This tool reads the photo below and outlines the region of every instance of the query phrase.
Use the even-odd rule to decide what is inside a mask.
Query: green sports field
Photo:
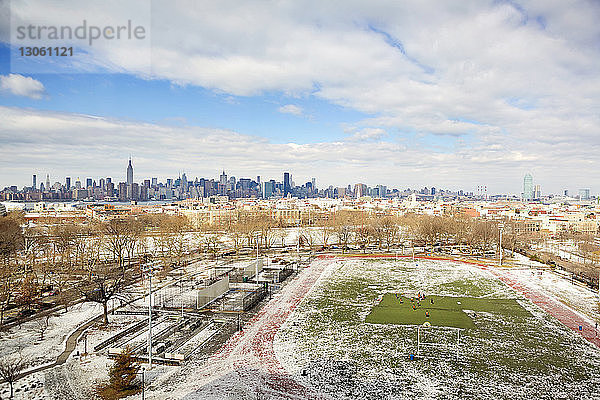
[[[428,321],[432,326],[441,326],[468,329],[476,328],[470,315],[476,316],[478,312],[484,312],[507,315],[516,315],[529,313],[514,299],[499,299],[464,297],[442,296],[430,295],[419,301],[416,296],[411,297],[387,293],[379,304],[375,305],[367,317],[365,321],[369,323],[407,325],[420,325]]]

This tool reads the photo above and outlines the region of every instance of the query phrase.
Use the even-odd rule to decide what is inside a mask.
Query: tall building
[[[222,175],[221,173],[219,183],[223,184],[221,185],[226,185],[227,183],[227,176],[224,170],[223,169]]]
[[[127,180],[126,184],[129,186],[133,184],[133,172],[132,161],[130,157],[129,162],[126,173],[127,175]]]
[[[590,198],[590,189],[579,189],[579,199],[582,200],[589,200]]]
[[[527,173],[524,177],[523,184],[523,199],[527,201],[529,201],[533,200],[534,194],[533,178],[531,174]]]
[[[291,191],[291,180],[290,173],[286,172],[285,171],[283,181],[284,197],[287,197],[288,193],[292,192]]]
[[[37,189],[37,176],[34,174],[32,178],[32,189],[35,190]]]
[[[49,174],[47,174],[46,181],[45,190],[48,191],[50,190],[50,183]]]
[[[356,198],[358,198],[363,197],[367,195],[367,189],[368,189],[366,184],[358,183],[356,183],[354,189],[354,194]]]
[[[536,184],[534,188],[534,193],[533,197],[536,201],[537,200],[541,199],[541,186],[538,184]]]
[[[71,177],[66,177],[66,189],[69,190],[71,189]]]
[[[181,177],[181,187],[182,193],[187,193],[188,189],[188,184],[187,177],[185,173],[183,173]]]
[[[118,186],[118,195],[119,201],[126,201],[127,199],[127,191],[130,186],[123,182],[120,182]]]

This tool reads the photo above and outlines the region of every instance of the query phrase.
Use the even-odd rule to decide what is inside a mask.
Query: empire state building
[[[133,170],[131,158],[130,157],[129,162],[127,169],[127,186],[131,186],[133,183]]]

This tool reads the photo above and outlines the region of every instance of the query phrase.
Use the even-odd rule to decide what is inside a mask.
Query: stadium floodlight
[[[498,246],[499,258],[499,264],[501,267],[502,263],[502,257],[503,253],[502,246],[502,236],[504,228],[504,223],[499,223],[498,227],[499,229],[499,242]]]
[[[149,279],[149,291],[148,298],[149,296],[148,317],[148,355],[149,369],[153,368],[152,367],[152,281],[153,269],[160,267],[160,262],[156,261],[151,263],[148,263],[142,266],[142,272],[147,274]]]
[[[259,264],[258,266],[259,260],[259,237],[260,233],[258,230],[256,233],[255,231],[256,237],[256,254],[255,271],[255,275],[256,283],[258,286],[259,282]]]

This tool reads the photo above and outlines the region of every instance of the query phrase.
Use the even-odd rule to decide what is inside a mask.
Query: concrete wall
[[[230,277],[226,276],[207,287],[199,290],[197,294],[198,300],[198,308],[200,308],[227,292],[229,289],[229,278]]]
[[[253,261],[248,265],[244,268],[244,277],[253,277],[256,273],[256,265],[257,261]],[[260,273],[263,269],[263,259],[259,259],[258,262],[258,272]]]

